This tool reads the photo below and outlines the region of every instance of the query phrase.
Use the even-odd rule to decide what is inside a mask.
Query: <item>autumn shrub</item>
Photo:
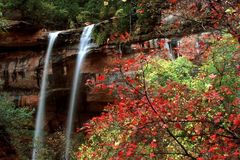
[[[239,107],[240,103],[239,94],[239,66],[238,62],[239,48],[239,44],[232,37],[224,36],[221,41],[214,41],[209,51],[209,57],[202,65],[197,67],[185,58],[180,58],[175,61],[157,60],[152,60],[153,57],[143,54],[132,59],[120,60],[112,74],[120,74],[121,78],[108,85],[101,82],[95,86],[99,89],[105,89],[112,90],[111,94],[116,92],[117,98],[114,104],[107,106],[107,113],[103,113],[100,117],[96,117],[84,126],[88,137],[85,142],[80,145],[79,150],[76,155],[78,159],[193,159],[202,160],[206,159],[210,160],[221,159],[238,159],[240,155],[239,145],[240,141],[240,119]],[[136,71],[138,67],[136,76],[130,76],[131,69]],[[102,76],[96,80],[103,81],[107,78]]]

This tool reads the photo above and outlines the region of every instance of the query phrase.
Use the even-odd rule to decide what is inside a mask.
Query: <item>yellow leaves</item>
[[[236,10],[231,7],[229,8],[225,11],[225,12],[229,14],[232,14],[236,12]]]
[[[104,6],[106,6],[110,3],[108,1],[104,1]]]
[[[109,4],[109,2],[108,1],[104,1],[104,6],[108,6]],[[128,0],[122,0],[122,2],[126,2]]]

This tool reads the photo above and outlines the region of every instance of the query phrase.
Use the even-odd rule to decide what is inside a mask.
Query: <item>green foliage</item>
[[[214,74],[218,76],[218,85],[231,85],[236,82],[237,82],[238,78],[238,77],[235,76],[237,71],[236,67],[238,63],[237,55],[236,54],[238,49],[236,48],[239,46],[238,42],[229,35],[225,35],[223,40],[222,41],[214,42],[212,52],[208,61],[203,65],[201,70],[207,74],[207,75]]]
[[[5,18],[3,16],[3,12],[2,11],[4,6],[2,2],[0,0],[0,32],[5,30],[6,22]]]
[[[205,65],[200,68],[199,68],[190,61],[188,60],[184,57],[180,57],[173,61],[161,59],[156,59],[152,61],[147,65],[146,70],[146,79],[150,86],[157,87],[160,85],[162,86],[166,86],[167,82],[173,81],[184,85],[187,85],[189,88],[201,91],[206,91],[210,86],[211,80],[212,79],[207,77],[207,76],[202,77],[202,72],[205,76],[206,74],[206,71],[202,69],[207,67]],[[210,74],[211,73],[207,73],[209,76]]]
[[[39,156],[38,154],[37,160],[50,160],[63,159],[65,153],[63,152],[65,149],[65,145],[66,139],[65,134],[62,130],[58,130],[53,133],[47,134],[45,136],[44,144],[40,144],[43,145],[38,147],[40,147],[39,152]],[[71,160],[74,159],[75,155],[71,154],[75,152],[79,146],[79,143],[83,142],[84,140],[83,134],[77,134],[73,133],[72,137],[72,141],[71,143],[72,147],[70,150],[71,153],[70,154]],[[39,144],[37,143],[37,145],[41,145]]]
[[[75,3],[67,3],[66,1],[61,1],[61,3],[60,3],[57,1],[50,2],[48,1],[27,1],[25,5],[26,9],[24,10],[24,14],[26,18],[34,22],[34,23],[38,23],[40,22],[46,25],[58,27],[59,26],[68,27],[71,20],[74,20],[76,13],[74,15],[74,12],[77,12],[78,8],[75,6],[79,6]],[[69,4],[73,5],[71,6],[69,6]]]
[[[129,15],[132,9],[130,3],[126,3],[117,0],[111,1],[110,0],[108,5],[104,5],[103,1],[89,0],[85,5],[81,12],[77,17],[77,22],[80,23],[89,22],[93,23],[97,23],[104,20],[107,20],[113,17],[117,18],[117,20],[113,20],[113,22],[108,23],[101,26],[102,28],[99,27],[94,30],[93,36],[96,43],[100,45],[106,43],[107,39],[112,35],[115,33],[124,33],[127,31],[129,31],[130,25],[129,19]]]
[[[106,37],[110,35],[115,32],[126,32],[129,28],[129,16],[126,16],[131,12],[131,7],[130,3],[126,3],[119,0],[109,1],[109,5],[104,5],[103,1],[95,0],[84,1],[74,0],[54,0],[50,1],[46,0],[10,0],[6,1],[2,0],[0,3],[0,14],[2,10],[4,14],[4,12],[8,11],[8,15],[13,14],[15,10],[20,10],[23,16],[23,20],[29,21],[33,23],[41,26],[52,27],[55,29],[62,28],[71,28],[78,27],[86,24],[86,22],[97,23],[103,20],[106,20],[114,16],[118,17],[120,19],[110,26],[111,30],[102,30],[98,38],[97,37],[98,41],[106,41]],[[0,28],[3,21],[0,20]]]
[[[32,125],[32,111],[26,108],[16,108],[13,103],[13,102],[9,100],[8,96],[6,95],[1,94],[0,97],[0,122],[6,129],[6,130],[10,136],[12,146],[14,146],[17,152],[17,153],[21,159],[28,159],[29,150],[31,150],[32,136],[32,132],[33,132],[30,128]]]
[[[0,32],[5,31],[6,26],[7,22],[5,19],[0,16]],[[0,12],[0,14],[1,14],[1,13]]]
[[[71,21],[76,21],[76,17],[78,13],[80,8],[79,5],[80,5],[78,0],[55,0],[51,1],[45,0],[10,0],[8,1],[3,1],[2,4],[4,5],[4,9],[7,10],[13,11],[17,9],[21,11],[23,15],[23,19],[30,21],[36,24],[51,26],[56,27],[69,27]]]
[[[104,1],[94,0],[85,1],[73,0],[54,0],[50,1],[46,0],[10,0],[6,1],[2,0],[0,2],[0,14],[1,12],[1,5],[4,11],[3,13],[7,12],[8,16],[15,13],[14,11],[17,10],[21,12],[22,16],[22,20],[30,21],[36,25],[43,26],[56,29],[81,27],[87,22],[96,23],[115,17],[118,19],[111,22],[110,26],[105,26],[99,33],[95,38],[98,44],[106,43],[107,39],[108,38],[115,33],[121,34],[122,33],[128,32],[134,28],[136,24],[149,28],[149,20],[155,22],[157,21],[150,16],[151,11],[143,6],[140,7],[138,5],[139,2],[130,3],[130,1],[125,1],[113,0],[109,1],[104,6]],[[143,7],[145,11],[144,13],[134,13],[141,8]],[[0,28],[4,23],[0,18]]]
[[[0,98],[0,102],[1,110],[0,115],[1,113],[1,122],[6,124],[6,123],[8,124],[10,128],[14,128],[18,129],[23,127],[21,126],[28,126],[31,122],[31,115],[32,113],[26,108],[16,108],[12,102],[8,99],[6,95],[1,95]],[[19,125],[20,124],[22,125]]]
[[[79,12],[81,13],[77,15],[76,19],[78,23],[83,23],[91,21],[89,22],[95,22],[95,18],[94,20],[92,16],[94,15],[92,13],[88,11],[83,10]]]
[[[225,40],[212,42],[212,50],[207,61],[205,62],[199,67],[195,65],[190,61],[183,57],[178,58],[174,61],[165,60],[161,59],[155,59],[150,62],[146,67],[146,79],[149,83],[149,85],[154,86],[165,86],[168,81],[173,81],[182,84],[187,85],[191,89],[197,90],[202,92],[207,91],[209,87],[213,87],[212,85],[214,82],[214,87],[218,87],[224,85],[233,87],[236,82],[239,82],[239,77],[236,76],[237,69],[236,68],[238,60],[234,59],[238,44],[231,36],[225,34],[224,39]]]
[[[189,84],[190,80],[191,82],[193,78],[193,72],[194,68],[197,68],[190,61],[183,57],[179,57],[181,58],[178,58],[174,61],[170,61],[162,59],[157,59],[152,61],[146,68],[146,76],[147,74],[146,80],[152,85],[157,85],[165,86],[167,81],[169,81],[169,80],[184,84]]]
[[[94,134],[79,147],[79,152],[84,154],[77,155],[81,160],[84,159],[109,159],[112,157],[116,157],[122,152],[128,152],[125,150],[120,146],[122,146],[127,140],[130,144],[132,141],[131,137],[132,131],[130,130],[128,131],[123,129],[120,123],[116,122],[105,123],[101,123],[102,127],[99,129],[94,130]],[[133,141],[133,145],[135,148],[135,152],[138,152],[140,155],[143,149],[144,149],[146,155],[141,157],[149,158],[149,155],[153,150],[150,145],[151,140],[150,142],[144,143],[140,143],[136,146]],[[131,121],[131,119],[127,119],[126,118],[125,125],[129,125],[129,121]],[[99,125],[93,121],[91,122],[95,124],[93,125]],[[104,146],[98,145],[100,144],[107,144]],[[103,153],[102,147],[104,147],[104,151]],[[128,159],[127,156],[124,158]],[[98,127],[100,126],[95,126]]]
[[[93,34],[93,38],[96,44],[97,43],[99,45],[101,45],[105,43],[107,39],[110,35],[112,31],[112,29],[111,31],[112,26],[111,24],[107,24],[103,27],[105,28],[96,27],[94,30],[92,36]]]
[[[39,153],[37,159],[40,160],[49,160],[62,159],[62,158],[64,155],[63,151],[65,146],[65,137],[63,132],[61,131],[57,131],[52,134],[47,135],[45,136],[44,145],[40,144],[43,146],[39,146]],[[41,145],[39,144],[37,143],[37,145]]]

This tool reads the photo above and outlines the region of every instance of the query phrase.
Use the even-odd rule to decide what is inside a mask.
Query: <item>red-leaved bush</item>
[[[94,118],[84,125],[87,136],[86,142],[81,145],[76,155],[78,159],[110,159],[114,160],[137,159],[184,159],[207,160],[236,159],[240,158],[240,118],[239,107],[240,103],[239,92],[239,84],[240,80],[238,76],[239,72],[236,57],[239,51],[235,45],[226,44],[225,42],[219,42],[211,48],[208,61],[203,63],[198,72],[192,74],[191,83],[183,84],[181,80],[177,82],[170,78],[162,85],[155,83],[154,86],[148,81],[150,73],[147,68],[152,66],[151,61],[156,55],[156,53],[145,54],[141,53],[133,57],[121,57],[115,61],[115,65],[112,69],[108,69],[105,76],[98,76],[96,81],[91,83],[98,90],[106,90],[115,98],[113,103],[105,107],[106,111],[100,116]],[[108,77],[114,76],[118,79],[107,81]],[[197,90],[199,84],[203,85],[204,90]],[[180,76],[180,73],[176,72],[176,76]],[[160,79],[162,75],[156,73]],[[228,47],[227,51],[222,49]],[[192,85],[196,85],[195,89]]]

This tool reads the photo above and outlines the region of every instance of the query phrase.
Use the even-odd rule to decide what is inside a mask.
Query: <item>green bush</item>
[[[7,0],[9,1],[4,1],[2,2],[4,10],[8,10],[13,11],[17,9],[21,11],[23,15],[23,19],[39,25],[44,26],[45,25],[49,27],[60,28],[68,28],[70,24],[71,21],[76,21],[76,17],[78,13],[80,8],[79,5],[80,5],[79,1],[75,0],[55,0],[51,1],[45,0]]]
[[[221,86],[229,86],[234,90],[234,84],[239,81],[239,77],[237,77],[237,63],[236,55],[238,43],[229,35],[225,35],[222,41],[212,41],[212,49],[210,54],[209,52],[209,56],[208,60],[202,63],[201,66],[196,66],[190,61],[183,57],[179,57],[174,61],[165,60],[161,59],[155,59],[150,62],[145,68],[146,72],[146,79],[151,86],[165,86],[168,81],[173,81],[182,84],[187,85],[191,89],[197,90],[202,92],[207,91],[210,87],[214,87],[218,88]],[[214,84],[214,86],[211,85]]]
[[[3,125],[10,136],[12,147],[13,145],[16,150],[19,157],[19,158],[24,159],[28,159],[30,155],[29,156],[32,146],[32,136],[33,132],[32,127],[32,114],[33,112],[26,108],[16,108],[13,103],[14,102],[10,101],[8,96],[6,95],[1,94],[0,97],[0,121],[1,125]]]
[[[192,64],[192,62],[183,57],[179,57],[181,58],[177,58],[175,61],[171,61],[162,59],[156,59],[151,62],[150,63],[146,68],[146,75],[147,75],[146,79],[149,83],[151,85],[157,85],[165,86],[167,82],[169,80],[184,84],[188,84],[192,81],[193,77],[192,75],[193,75],[194,68],[196,68],[196,66]]]

